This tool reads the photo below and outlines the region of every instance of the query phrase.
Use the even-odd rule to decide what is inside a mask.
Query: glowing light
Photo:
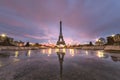
[[[19,46],[21,47],[25,44],[20,43]]]
[[[114,34],[110,35],[113,37],[116,35]]]
[[[6,34],[1,34],[2,37],[6,37]]]
[[[50,47],[48,50],[48,56],[50,56],[52,52],[52,49]]]
[[[96,41],[99,41],[99,39],[96,39]]]
[[[42,51],[42,52],[44,55],[46,51],[45,50],[44,48]]]
[[[31,55],[31,50],[29,50],[28,53],[28,57],[32,56]]]
[[[19,52],[17,51],[15,51],[15,57],[17,58],[19,56]]]
[[[59,49],[57,48],[56,47],[55,52],[59,52]]]
[[[88,51],[85,51],[86,55],[88,55]]]
[[[97,40],[100,42],[101,42],[101,40]]]
[[[57,52],[66,53],[66,48],[60,48],[62,49],[56,48],[55,50],[56,54]]]
[[[73,56],[75,55],[75,53],[74,49],[70,49],[70,55]]]
[[[58,48],[64,48],[66,46],[64,45],[60,44],[62,45],[57,45]]]
[[[48,49],[48,53],[51,54],[52,53],[52,49],[50,49],[52,48]]]
[[[104,55],[103,51],[98,51],[97,56],[100,58],[104,57]]]
[[[64,48],[62,49],[64,53],[66,53],[66,49]]]

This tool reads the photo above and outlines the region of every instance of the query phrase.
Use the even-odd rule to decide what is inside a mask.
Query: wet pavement
[[[60,50],[56,49],[40,49],[42,50],[37,50],[19,51],[0,51],[0,80],[120,80],[120,53],[113,53],[105,52],[100,50],[96,51],[88,50],[67,49]],[[5,54],[7,55],[2,55]]]

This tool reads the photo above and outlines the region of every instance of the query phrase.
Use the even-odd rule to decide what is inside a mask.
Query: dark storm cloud
[[[103,36],[110,35],[114,33],[119,33],[120,25],[119,23],[120,19],[120,1],[118,0],[0,0],[0,32],[5,32],[9,34],[11,32],[17,35],[13,36],[16,37],[18,36],[23,38],[20,38],[26,41],[28,40],[34,42],[46,42],[49,40],[53,40],[53,41],[57,40],[57,39],[59,32],[59,21],[62,20],[63,22],[63,31],[65,39],[68,42],[72,41],[81,42],[91,41],[98,37]]]

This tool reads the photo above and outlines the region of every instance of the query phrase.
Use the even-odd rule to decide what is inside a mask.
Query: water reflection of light
[[[88,55],[88,51],[85,51],[86,55]]]
[[[59,52],[59,49],[57,48],[56,47],[55,52]]]
[[[65,53],[66,53],[66,49],[64,48],[61,50]]]
[[[61,44],[56,46],[59,48],[64,48],[66,46],[62,44]]]
[[[29,50],[28,53],[28,57],[32,56],[31,55],[31,50]]]
[[[104,52],[102,51],[98,51],[97,56],[100,58],[104,57]]]
[[[52,52],[52,49],[50,47],[47,52],[48,52],[48,56],[50,56]]]
[[[17,62],[21,60],[19,59],[14,58],[13,62]]]
[[[59,49],[58,47],[57,49],[56,47],[55,52],[61,52],[66,53],[66,49],[64,48]]]
[[[75,53],[74,49],[69,49],[71,57],[72,55],[73,57]]]
[[[19,56],[19,52],[17,51],[15,51],[15,57],[17,58]]]
[[[45,49],[44,50],[43,48],[42,53],[45,54]]]

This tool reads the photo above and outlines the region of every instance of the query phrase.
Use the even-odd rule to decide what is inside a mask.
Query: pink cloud
[[[47,39],[49,39],[49,37],[47,36],[44,37],[43,35],[42,37],[30,35],[26,34],[25,36],[31,38],[40,40],[44,39],[42,40]]]
[[[71,42],[75,40],[79,41],[88,40],[94,40],[92,39],[97,37],[96,36],[108,34],[118,31],[119,29],[116,29],[112,26],[117,26],[117,28],[119,28],[119,21],[118,23],[120,17],[118,13],[119,13],[119,5],[117,4],[118,2],[116,1],[113,3],[113,0],[106,1],[102,0],[93,2],[94,1],[82,0],[1,0],[0,3],[0,14],[1,12],[0,18],[0,23],[8,25],[5,27],[8,27],[12,29],[17,29],[17,31],[15,31],[13,30],[12,32],[17,34],[20,33],[22,37],[24,34],[28,34],[27,37],[31,38],[38,39],[38,42],[41,39],[52,39],[57,40],[59,33],[59,20],[61,19],[63,22],[63,31],[66,42]],[[110,5],[112,4],[114,4],[114,6]],[[0,27],[4,27],[2,26],[0,26]],[[117,17],[117,21],[116,19]]]

